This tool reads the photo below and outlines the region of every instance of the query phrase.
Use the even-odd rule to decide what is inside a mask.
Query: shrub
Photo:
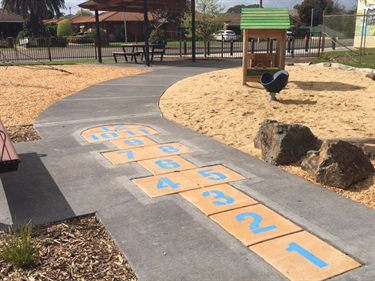
[[[65,19],[58,24],[57,29],[57,37],[61,37],[68,36],[71,34],[72,34],[72,27],[70,22],[66,19]]]
[[[32,236],[32,226],[30,222],[29,222],[16,231],[10,230],[10,232],[4,234],[0,241],[2,242],[0,245],[0,257],[6,261],[11,263],[18,267],[22,268],[26,268],[32,265],[34,261],[38,254],[38,250],[34,243]]]
[[[164,29],[158,28],[153,30],[152,31],[149,37],[149,40],[151,44],[166,44],[166,37]]]

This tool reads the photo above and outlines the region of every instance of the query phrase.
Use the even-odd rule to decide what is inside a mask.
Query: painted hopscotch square
[[[248,196],[240,191],[233,187],[228,184],[221,184],[197,190],[188,191],[181,193],[183,197],[194,205],[199,209],[205,214],[209,216],[214,214],[247,206],[258,204],[258,202]]]
[[[138,128],[143,126],[141,125],[130,125],[121,124],[117,125],[104,125],[91,128],[86,130],[81,133],[81,135],[94,134],[103,133],[111,131],[115,131],[127,129],[133,129]]]
[[[296,232],[301,230],[301,228],[290,221],[262,205],[260,204],[225,212],[210,216],[211,218],[240,241],[247,246],[252,245],[284,235]]]
[[[180,172],[187,177],[191,179],[192,181],[197,182],[200,186],[205,187],[224,183],[228,183],[234,181],[242,180],[246,178],[245,177],[221,165],[217,165],[213,166],[210,166],[192,170],[184,171]]]
[[[146,146],[158,144],[156,142],[146,137],[138,137],[136,138],[131,138],[121,139],[111,140],[110,142],[120,149],[131,149],[133,148]]]
[[[361,264],[345,254],[306,231],[296,233],[268,241],[255,245],[249,248],[256,253],[288,278],[291,280],[325,280],[361,266]]]
[[[182,174],[178,172],[163,175],[159,175],[143,178],[135,179],[131,180],[140,188],[150,197],[154,197],[177,193],[188,190],[200,188],[198,185],[182,175]]]
[[[154,156],[142,148],[133,148],[135,149],[127,150],[121,150],[106,152],[102,153],[102,155],[110,161],[113,165],[117,165],[132,162],[148,159],[153,158]]]
[[[131,138],[143,136],[154,135],[160,134],[158,132],[148,127],[144,126],[142,127],[140,127],[132,129],[126,129],[116,131],[119,132],[123,137],[124,138]]]
[[[87,134],[83,134],[82,136],[86,141],[90,143],[101,142],[118,139],[123,137],[119,132],[113,131],[105,131],[107,132],[95,133]]]
[[[140,164],[148,170],[155,175],[169,173],[177,171],[192,169],[197,168],[197,167],[188,161],[179,156],[173,155],[171,156],[140,161],[139,160],[139,164]]]
[[[162,157],[172,155],[176,155],[193,152],[191,149],[184,145],[178,142],[161,144],[158,145],[145,147],[145,149],[151,153],[156,157]]]

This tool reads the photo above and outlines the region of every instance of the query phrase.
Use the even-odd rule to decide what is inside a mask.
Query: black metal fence
[[[55,38],[21,39],[12,38],[0,39],[0,59],[4,62],[41,61],[73,60],[76,59],[98,59],[98,50],[96,42],[93,38],[78,38],[70,37],[66,40],[59,40]],[[313,36],[302,38],[287,38],[286,57],[316,57],[320,56],[321,51],[328,48],[334,49],[333,42],[329,39],[325,39],[319,33]],[[201,41],[196,41],[196,57],[219,58],[241,58],[243,53],[243,45],[241,40],[236,41],[209,41],[205,42]],[[188,40],[177,40],[168,40],[165,51],[165,59],[182,58],[187,58],[192,56],[192,43]],[[277,41],[273,40],[252,39],[247,52],[275,52]],[[101,43],[101,53],[103,58],[111,58],[113,52],[122,52],[121,45],[125,42],[113,42],[103,39]]]

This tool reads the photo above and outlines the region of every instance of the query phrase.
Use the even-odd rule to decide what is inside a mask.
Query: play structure
[[[278,93],[287,85],[289,77],[289,73],[288,72],[284,70],[280,70],[274,74],[269,73],[265,73],[261,76],[260,81],[260,82],[269,94],[269,100],[276,100],[276,94]]]
[[[287,37],[286,33],[289,28],[290,30],[290,21],[288,9],[284,8],[243,8],[241,14],[241,28],[243,32],[243,86],[248,82],[260,82],[260,77],[265,73],[273,74],[285,68],[285,63],[286,43]],[[259,53],[255,53],[251,52],[250,47],[252,40],[259,40],[267,42],[267,50],[263,50]],[[272,44],[276,41],[276,50],[273,52]]]

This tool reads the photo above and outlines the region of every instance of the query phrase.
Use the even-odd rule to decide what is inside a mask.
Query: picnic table
[[[121,47],[123,51],[121,52],[113,52],[113,56],[116,63],[118,62],[117,58],[118,56],[122,56],[124,57],[126,62],[128,62],[128,57],[129,55],[131,61],[138,63],[137,57],[141,56],[140,57],[141,61],[145,57],[146,51],[146,45],[144,44],[137,43],[135,44],[122,44]],[[165,53],[165,45],[163,44],[149,44],[150,52],[149,54],[151,63],[156,55],[160,56],[160,61],[162,61]]]

